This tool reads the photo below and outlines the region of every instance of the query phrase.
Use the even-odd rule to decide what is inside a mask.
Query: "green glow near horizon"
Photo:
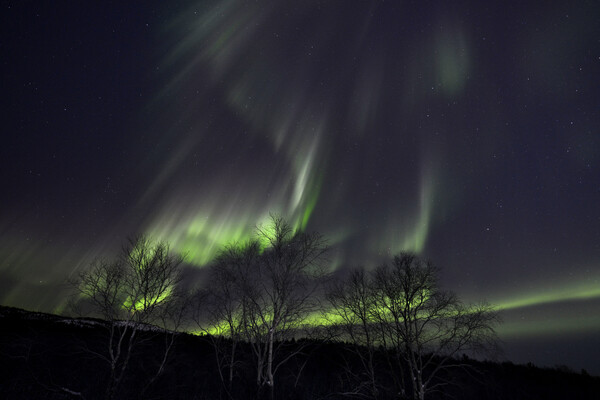
[[[252,237],[253,231],[253,227],[248,224],[248,218],[242,219],[236,224],[227,219],[219,218],[215,216],[211,218],[200,212],[187,223],[183,222],[179,225],[163,230],[156,228],[151,231],[168,241],[172,243],[173,249],[186,257],[186,261],[197,266],[202,266],[210,263],[221,249],[228,244],[247,241]]]
[[[146,308],[155,306],[167,299],[171,294],[173,290],[173,287],[168,287],[161,293],[154,296],[155,297],[147,298],[147,297],[136,300],[134,305],[132,299],[128,297],[123,306],[123,308],[133,313],[140,311],[144,311]]]
[[[600,332],[600,316],[594,315],[590,316],[556,316],[549,318],[542,318],[523,320],[524,319],[504,321],[496,327],[496,331],[501,338],[511,339],[512,338],[524,338],[530,336],[549,336],[573,333]],[[314,313],[310,315],[304,320],[303,325],[308,327],[327,326],[336,323],[341,323],[345,322],[339,315],[330,312],[325,314],[319,313]],[[190,331],[190,333],[197,334],[207,334],[216,335],[223,334],[228,329],[220,329],[217,327],[213,327],[205,331]]]
[[[495,307],[500,310],[508,310],[520,308],[536,306],[544,304],[575,300],[588,300],[596,298],[600,298],[600,286],[597,279],[580,283],[573,283],[556,288],[551,288],[539,292],[535,294],[531,294],[526,296],[511,296],[510,300],[501,300],[494,303]]]
[[[505,300],[501,299],[492,303],[495,309],[511,313],[518,312],[521,317],[517,320],[511,319],[506,321],[498,327],[498,333],[503,337],[516,338],[541,335],[545,336],[575,333],[596,332],[600,331],[600,317],[594,311],[590,316],[590,301],[597,301],[600,297],[599,277],[593,277],[583,282],[572,282],[556,287],[536,290],[533,294],[525,295],[514,295]],[[537,308],[551,304],[572,302],[577,301],[583,302],[578,306],[581,311],[576,315],[561,315],[554,313],[549,317],[544,313],[536,313]]]
[[[524,338],[530,336],[548,336],[577,333],[600,332],[600,316],[594,315],[583,317],[579,316],[559,317],[555,317],[547,319],[540,318],[514,321],[506,321],[497,328],[498,334],[503,338]]]
[[[537,316],[534,311],[533,316],[529,316],[525,319],[512,319],[505,321],[496,327],[497,333],[503,338],[522,338],[530,336],[548,336],[572,333],[600,332],[600,315],[593,314],[587,316],[585,312],[581,315],[554,315],[551,317]],[[307,316],[303,322],[303,326],[313,327],[320,326],[326,326],[334,324],[346,322],[337,313],[329,311],[324,312],[315,312]],[[207,331],[199,332],[192,332],[198,334],[221,334],[227,330],[220,330],[215,327]],[[586,297],[591,293],[586,293],[585,297],[577,297],[581,299],[591,299],[600,297],[600,295],[596,294],[590,297]],[[497,309],[508,310],[497,305]],[[564,301],[569,299],[562,299],[554,301]],[[538,303],[533,305],[539,305],[544,303]]]
[[[185,256],[187,261],[196,266],[204,266],[211,262],[223,247],[230,244],[246,242],[254,237],[256,227],[261,226],[268,229],[270,225],[269,212],[280,213],[275,205],[262,211],[253,211],[251,206],[247,209],[243,209],[226,212],[221,211],[216,200],[215,205],[211,207],[194,207],[188,212],[178,210],[172,211],[168,207],[164,214],[168,212],[172,215],[157,218],[155,223],[147,230],[148,236],[162,239],[170,243],[174,251]],[[319,193],[319,184],[315,184],[312,189],[306,192],[297,208],[289,213],[281,213],[287,220],[295,231],[301,231],[305,229],[316,206]]]

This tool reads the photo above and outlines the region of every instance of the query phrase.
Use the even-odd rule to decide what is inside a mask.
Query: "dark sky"
[[[503,309],[504,323],[499,330],[509,359],[546,365],[562,364],[600,374],[600,90],[600,6],[599,2],[519,1],[261,1],[223,0],[194,2],[130,1],[109,2],[3,1],[0,26],[2,97],[0,163],[0,303],[56,313],[64,307],[64,280],[95,257],[114,254],[126,237],[140,232],[169,241],[177,252],[186,252],[193,267],[201,269],[224,243],[244,239],[273,212],[282,213],[295,227],[322,232],[332,244],[332,270],[365,265],[371,267],[401,250],[417,251],[443,269],[442,284],[470,302],[485,299]]]

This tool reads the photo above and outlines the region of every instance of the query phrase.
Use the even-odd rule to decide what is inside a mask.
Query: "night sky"
[[[223,244],[244,239],[273,212],[282,213],[296,228],[321,232],[329,239],[331,268],[338,272],[362,265],[372,267],[402,250],[416,251],[442,268],[442,284],[468,301],[486,300],[503,309],[504,323],[499,329],[508,360],[551,366],[562,364],[600,375],[600,3],[593,1],[334,1],[148,1],[2,1],[0,29],[2,92],[0,163],[0,304],[58,313],[65,307],[65,280],[98,256],[114,255],[128,236],[141,233],[169,241],[175,251],[186,253],[192,267],[202,270]]]

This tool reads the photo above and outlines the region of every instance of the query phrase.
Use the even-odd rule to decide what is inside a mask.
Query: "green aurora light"
[[[499,310],[510,310],[519,308],[532,307],[550,303],[561,302],[576,300],[591,300],[600,298],[600,278],[589,280],[582,282],[575,282],[544,290],[538,290],[533,293],[526,295],[515,295],[505,300],[501,299],[493,303]]]

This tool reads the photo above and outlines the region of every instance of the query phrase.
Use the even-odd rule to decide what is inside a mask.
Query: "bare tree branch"
[[[369,350],[380,344],[399,356],[394,363],[400,375],[401,391],[411,392],[414,399],[424,400],[426,394],[439,388],[443,383],[438,379],[440,371],[459,366],[451,361],[462,352],[478,353],[496,350],[497,339],[494,328],[499,321],[497,313],[488,304],[464,305],[454,293],[440,289],[437,282],[438,268],[410,253],[402,253],[394,258],[391,264],[384,264],[370,273],[355,271],[344,281],[330,288],[328,297],[333,313],[346,336],[361,349],[360,359],[367,374],[372,377],[373,390],[376,390],[373,367]],[[409,380],[405,383],[403,370],[408,374]]]
[[[109,364],[110,371],[105,398],[110,399],[115,397],[118,387],[126,372],[135,347],[143,340],[139,331],[148,330],[151,324],[159,324],[163,326],[166,340],[166,346],[156,373],[150,379],[148,386],[162,373],[174,339],[174,333],[167,328],[177,329],[180,324],[185,301],[182,293],[176,291],[181,278],[180,269],[183,260],[183,256],[171,254],[168,243],[162,242],[154,242],[143,236],[129,240],[123,248],[120,257],[113,261],[102,259],[94,261],[88,270],[84,271],[72,283],[77,292],[78,298],[73,307],[82,310],[86,309],[94,316],[100,317],[106,321],[107,337],[106,353],[98,356]]]

